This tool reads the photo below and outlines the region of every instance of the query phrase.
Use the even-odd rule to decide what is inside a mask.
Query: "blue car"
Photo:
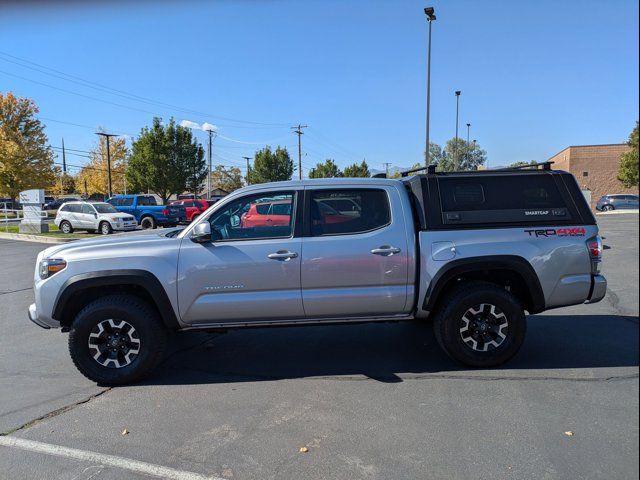
[[[158,227],[169,227],[187,222],[185,207],[173,205],[158,205],[154,196],[150,195],[118,195],[110,198],[107,202],[115,207],[118,211],[132,215],[135,217],[139,225],[144,229],[152,229]]]

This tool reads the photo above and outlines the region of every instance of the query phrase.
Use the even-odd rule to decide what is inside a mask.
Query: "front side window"
[[[276,192],[251,195],[233,201],[211,215],[209,219],[214,237],[223,240],[245,240],[267,238],[286,238],[292,235],[293,230],[294,192]],[[277,205],[276,212],[273,207]]]
[[[388,197],[385,191],[373,189],[356,189],[352,190],[344,189],[330,190],[316,190],[311,193],[310,212],[311,236],[355,234],[366,232],[387,226],[391,221],[391,215]]]

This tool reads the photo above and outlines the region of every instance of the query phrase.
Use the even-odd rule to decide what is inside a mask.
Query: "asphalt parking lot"
[[[599,216],[605,246],[603,270],[611,288],[602,303],[560,309],[530,317],[528,337],[521,352],[505,368],[472,371],[455,366],[438,348],[430,328],[412,323],[246,330],[223,334],[177,334],[170,353],[152,377],[140,385],[110,389],[98,387],[77,373],[67,353],[65,334],[41,329],[27,321],[26,310],[33,297],[31,289],[35,255],[47,245],[0,240],[0,433],[0,478],[110,479],[164,477],[171,478],[284,479],[547,478],[637,478],[639,437],[638,354],[638,215]]]

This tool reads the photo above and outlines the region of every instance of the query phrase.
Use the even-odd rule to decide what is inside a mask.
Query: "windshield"
[[[118,213],[118,209],[117,211],[112,205],[105,203],[96,203],[92,205],[94,206],[94,207],[98,213]]]

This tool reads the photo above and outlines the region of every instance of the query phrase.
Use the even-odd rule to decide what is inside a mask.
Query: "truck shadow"
[[[428,378],[429,374],[466,372],[470,375],[498,375],[511,378],[518,375],[519,370],[544,370],[544,378],[550,369],[591,369],[611,367],[631,367],[639,365],[638,317],[614,315],[540,315],[529,317],[527,338],[523,347],[516,357],[502,367],[490,370],[474,371],[460,366],[448,358],[438,347],[430,325],[414,323],[396,323],[236,330],[225,334],[183,333],[176,336],[172,350],[161,365],[145,383],[161,385],[244,382],[316,377],[334,377],[338,379],[373,379],[384,382],[400,382],[408,378]]]

